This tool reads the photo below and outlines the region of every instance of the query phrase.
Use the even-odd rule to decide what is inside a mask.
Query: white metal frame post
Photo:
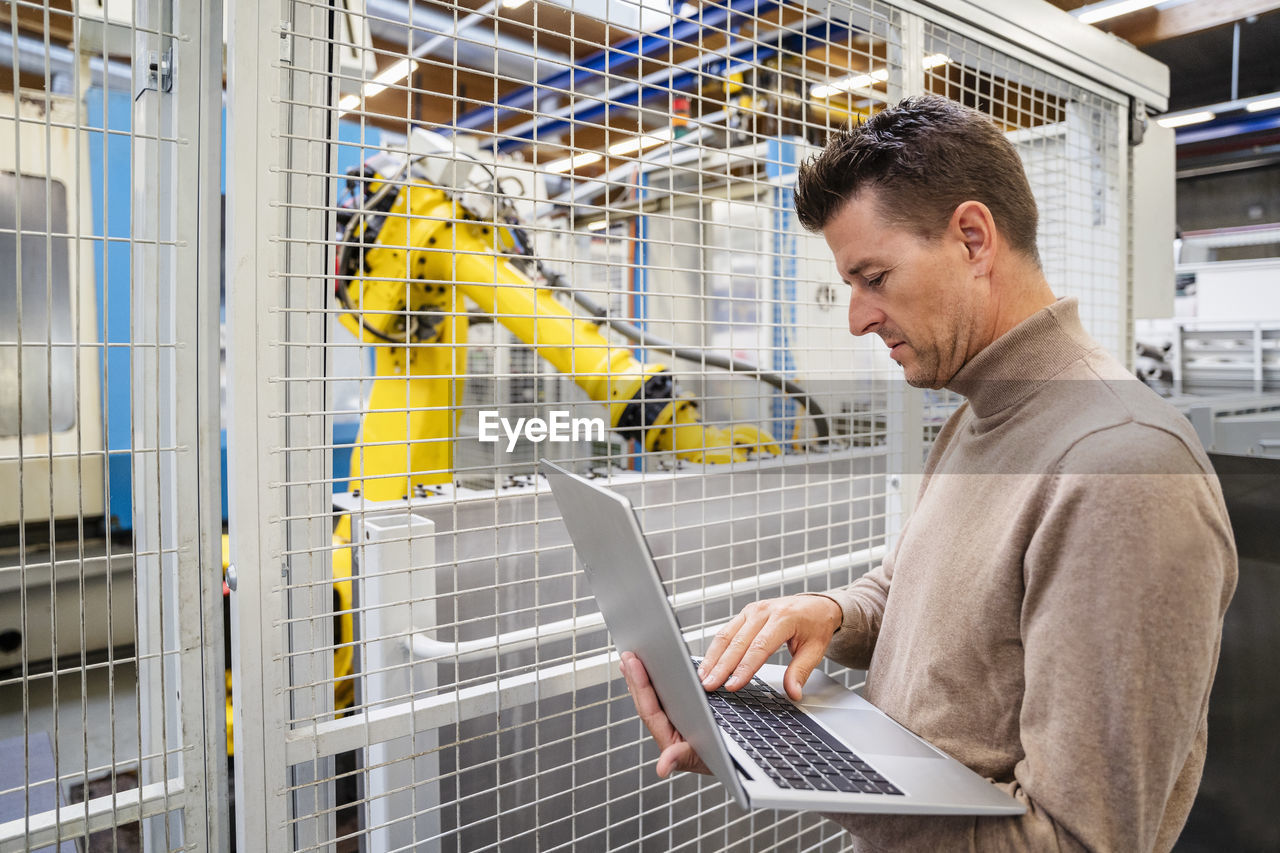
[[[1136,260],[1133,256],[1135,243],[1134,234],[1138,224],[1134,220],[1134,207],[1131,190],[1133,179],[1133,146],[1131,142],[1130,122],[1134,107],[1133,99],[1118,101],[1115,140],[1120,166],[1114,191],[1117,217],[1122,226],[1121,237],[1123,243],[1118,253],[1119,279],[1123,283],[1124,291],[1118,300],[1116,321],[1120,330],[1120,352],[1116,354],[1122,364],[1131,369],[1134,361],[1134,292],[1136,284],[1134,270]]]
[[[233,597],[234,737],[237,755],[252,757],[236,762],[237,836],[244,849],[330,848],[335,834],[333,754],[317,755],[305,762],[288,762],[283,748],[289,734],[333,713],[331,516],[325,362],[328,250],[323,238],[329,227],[328,139],[331,129],[328,32],[330,9],[309,5],[232,3],[229,41],[228,256],[227,294],[231,543],[236,588]]]
[[[175,644],[179,613],[167,603],[177,589],[179,498],[173,452],[179,441],[174,390],[180,382],[194,380],[183,375],[176,363],[177,327],[176,234],[174,216],[178,176],[174,138],[176,128],[174,99],[156,72],[148,74],[148,65],[167,65],[172,55],[173,8],[167,0],[139,3],[133,32],[135,65],[133,110],[132,287],[133,351],[131,361],[132,492],[134,525],[137,672],[140,749],[140,783],[144,788],[180,775],[180,754],[171,754],[170,736],[178,730],[179,673],[176,660],[167,653]],[[170,817],[166,810],[143,823],[143,850],[170,849],[183,844],[182,824]]]
[[[185,661],[195,662],[198,654],[202,666],[184,666],[182,682],[184,725],[190,732],[201,717],[204,723],[201,749],[191,751],[186,758],[187,777],[204,788],[188,786],[186,839],[210,851],[229,850],[225,708],[224,622],[221,568],[221,450],[220,281],[223,263],[221,197],[223,60],[223,0],[179,0],[177,27],[190,38],[175,45],[175,63],[183,76],[179,77],[178,124],[197,140],[194,174],[180,170],[181,187],[194,186],[196,204],[178,204],[178,233],[197,235],[192,245],[179,247],[179,280],[194,281],[196,298],[179,307],[178,331],[195,330],[179,356],[196,362],[196,389],[178,388],[181,413],[195,414],[195,460],[182,471],[180,482],[197,482],[197,517],[179,522],[196,526],[194,574],[183,573],[181,595],[193,605],[185,612],[198,612],[199,620],[184,618],[179,632]],[[189,816],[200,809],[199,823]],[[200,774],[189,772],[200,765]]]
[[[225,743],[220,677],[223,628],[218,577],[207,569],[219,565],[216,536],[219,507],[218,460],[219,428],[217,363],[221,50],[220,17],[193,0],[159,0],[139,7],[135,30],[135,57],[151,59],[135,61],[134,146],[133,371],[133,445],[139,706],[142,741],[141,781],[143,789],[159,791],[159,807],[146,822],[143,837],[145,849],[169,849],[188,842],[220,850],[226,842]]]
[[[280,565],[267,562],[284,549],[278,518],[285,512],[281,494],[265,484],[284,482],[284,421],[266,415],[284,410],[282,384],[274,380],[281,357],[277,343],[283,333],[275,277],[283,266],[283,251],[275,236],[281,232],[278,200],[284,197],[284,182],[269,155],[279,143],[281,113],[264,70],[279,74],[279,65],[264,58],[279,57],[284,4],[233,0],[228,7],[227,69],[228,73],[226,310],[228,405],[228,487],[231,546],[231,617],[234,728],[237,850],[292,850],[288,791],[284,776],[287,704],[280,692],[287,679],[280,625],[284,612]]]
[[[281,92],[279,138],[259,156],[279,157],[279,170],[284,177],[282,229],[283,264],[271,285],[282,291],[280,375],[286,378],[283,401],[285,478],[284,499],[284,550],[279,564],[286,590],[286,704],[291,722],[325,718],[333,713],[332,586],[332,500],[329,472],[330,425],[326,407],[327,274],[333,269],[325,238],[332,227],[329,192],[333,111],[329,109],[331,74],[336,62],[328,37],[334,12],[327,6],[294,1],[278,29]],[[292,792],[294,844],[300,849],[330,849],[335,835],[334,756],[318,756],[315,761],[288,768]]]
[[[886,431],[888,450],[886,472],[886,530],[889,542],[893,543],[912,511],[921,479],[924,452],[923,391],[908,385],[903,378],[895,373],[888,381],[889,388]],[[895,13],[888,58],[888,92],[890,102],[925,93],[924,66],[918,59],[924,56],[924,18],[914,13],[900,11]]]
[[[404,702],[405,697],[431,694],[437,683],[435,663],[415,663],[412,642],[415,633],[435,627],[435,523],[412,513],[407,501],[400,510],[361,519],[353,530],[358,571],[359,649],[361,656],[361,703],[369,714]],[[439,740],[433,728],[385,741],[370,741],[364,750],[366,851],[413,850],[427,853],[440,849],[440,760],[435,751]]]

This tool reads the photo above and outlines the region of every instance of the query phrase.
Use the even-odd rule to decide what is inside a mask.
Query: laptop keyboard
[[[747,686],[735,692],[720,689],[708,695],[712,713],[718,725],[730,735],[779,787],[797,789],[892,795],[903,795],[900,790],[780,694],[756,677]]]

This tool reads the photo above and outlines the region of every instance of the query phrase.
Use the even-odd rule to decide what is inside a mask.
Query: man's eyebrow
[[[861,275],[862,270],[871,267],[881,267],[886,265],[883,261],[879,259],[872,258],[863,260],[845,270],[844,275],[852,277]]]

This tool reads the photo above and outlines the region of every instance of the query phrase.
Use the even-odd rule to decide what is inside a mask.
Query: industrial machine
[[[627,348],[608,342],[597,324],[626,325],[608,319],[603,310],[571,287],[537,257],[494,173],[478,161],[459,163],[444,139],[418,130],[415,135],[436,151],[374,157],[352,178],[335,283],[336,300],[347,311],[341,321],[361,341],[375,347],[375,378],[351,466],[360,490],[370,499],[385,500],[412,495],[416,489],[449,481],[467,338],[467,299],[513,333],[608,409],[609,427],[639,442],[645,451],[670,451],[690,461],[719,463],[745,459],[752,452],[780,452],[772,437],[753,426],[718,427],[702,423],[696,402],[680,393],[665,365],[640,363]],[[590,320],[577,317],[557,298],[557,291],[574,299],[592,315]],[[447,172],[460,186],[448,186],[442,179]]]
[[[84,105],[72,97],[23,89],[0,97],[0,263],[8,274],[0,293],[0,481],[5,483],[0,506],[0,669],[51,659],[85,648],[95,650],[132,642],[129,595],[116,595],[110,615],[104,607],[78,616],[81,596],[105,596],[108,587],[127,588],[130,564],[123,554],[108,554],[96,534],[107,528],[102,517],[107,514],[106,437],[101,401],[103,361],[113,361],[99,344],[101,295],[95,278],[95,241],[73,237],[93,233],[88,136],[72,130],[86,121]],[[83,563],[67,559],[65,546],[55,555],[50,539],[75,539],[79,529],[88,531]],[[121,380],[116,386],[127,399],[130,383]],[[24,617],[24,607],[42,615]],[[128,313],[128,292],[120,301]]]
[[[494,167],[457,151],[456,145],[438,135],[416,130],[407,152],[377,154],[349,174],[339,224],[341,231],[334,281],[334,298],[343,311],[339,322],[373,352],[373,378],[361,418],[360,434],[351,453],[349,491],[367,501],[389,501],[426,496],[431,488],[453,482],[455,445],[465,378],[470,316],[478,316],[500,324],[606,409],[609,429],[631,441],[643,452],[668,453],[688,462],[718,464],[783,453],[767,430],[748,424],[717,426],[703,421],[696,399],[682,392],[667,364],[639,360],[628,347],[608,340],[602,325],[646,349],[694,359],[756,378],[796,400],[811,418],[819,439],[829,432],[821,407],[797,383],[733,358],[687,352],[609,313],[540,259]],[[342,513],[334,529],[335,706],[346,707],[354,700],[353,654],[351,517]],[[228,746],[233,750],[230,677],[228,672]],[[588,316],[573,312],[567,300]]]
[[[96,516],[103,514],[103,442],[99,400],[99,352],[89,347],[79,356],[73,346],[94,342],[97,325],[93,248],[88,240],[73,244],[66,234],[91,231],[88,145],[70,129],[82,119],[83,108],[74,98],[39,95],[26,91],[0,97],[0,258],[10,276],[19,271],[21,280],[0,291],[0,399],[0,470],[6,483],[15,484],[0,497],[0,527]],[[41,122],[59,123],[46,142]],[[71,455],[77,448],[88,457],[82,460]]]

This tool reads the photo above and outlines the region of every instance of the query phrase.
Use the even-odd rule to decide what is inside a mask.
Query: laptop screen
[[[644,665],[666,713],[676,727],[740,804],[746,807],[746,796],[712,715],[685,642],[632,506],[624,496],[592,483],[542,459],[539,467],[550,483],[558,507],[617,650],[634,652]]]

